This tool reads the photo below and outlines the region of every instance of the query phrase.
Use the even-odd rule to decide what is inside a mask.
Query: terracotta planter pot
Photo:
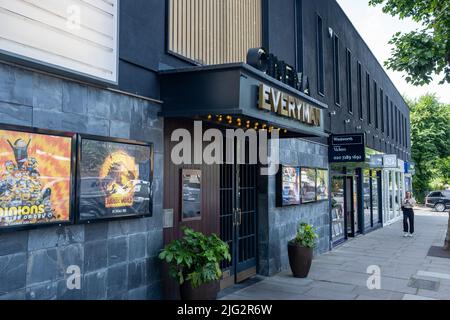
[[[313,249],[311,248],[303,247],[297,244],[288,243],[288,253],[290,266],[293,273],[294,277],[301,278],[306,278],[310,270],[311,265],[313,257]]]
[[[187,281],[180,285],[180,296],[182,300],[217,300],[217,295],[219,291],[219,282],[217,281],[209,283],[204,284],[197,288],[192,288],[191,283]]]

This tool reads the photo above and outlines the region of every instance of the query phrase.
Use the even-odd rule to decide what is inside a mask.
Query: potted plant
[[[231,261],[228,245],[224,242],[215,234],[207,236],[200,232],[196,232],[188,228],[183,228],[184,236],[180,239],[173,241],[162,250],[158,258],[168,263],[169,267],[169,275],[176,280],[180,285],[180,295],[182,300],[215,300],[219,289],[219,280],[222,275],[220,266],[220,262],[225,259]]]
[[[301,278],[306,278],[309,272],[311,265],[313,257],[313,249],[316,244],[316,240],[318,237],[313,227],[306,223],[301,223],[297,231],[296,237],[288,243],[288,253],[290,266],[293,273],[294,277]]]

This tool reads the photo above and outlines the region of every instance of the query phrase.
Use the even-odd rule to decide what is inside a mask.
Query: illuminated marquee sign
[[[258,108],[262,110],[266,110],[277,114],[281,116],[297,120],[308,125],[320,127],[321,123],[321,110],[306,102],[280,91],[264,84],[261,84],[259,88],[259,99]]]

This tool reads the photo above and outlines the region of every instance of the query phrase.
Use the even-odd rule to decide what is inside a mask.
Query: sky
[[[420,25],[410,19],[399,20],[398,16],[394,17],[381,11],[382,6],[372,7],[368,5],[368,0],[336,0],[354,25],[382,66],[390,56],[392,46],[388,44],[393,34],[398,31],[405,32],[411,31],[421,27]],[[404,78],[405,74],[385,69],[388,75],[393,82],[399,92],[411,99],[415,99],[428,92],[436,94],[439,100],[443,103],[450,103],[450,84],[439,85],[438,83],[443,77],[434,77],[435,81],[429,85],[421,86],[415,86],[408,84]]]

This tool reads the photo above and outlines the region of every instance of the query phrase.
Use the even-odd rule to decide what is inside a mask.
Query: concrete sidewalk
[[[228,300],[269,300],[273,299],[290,300],[321,300],[325,299],[342,300],[407,300],[450,299],[450,259],[427,257],[428,250],[432,245],[443,246],[449,213],[436,213],[426,209],[417,209],[416,214],[416,233],[413,238],[402,238],[402,223],[398,222],[389,226],[351,240],[330,252],[314,259],[310,274],[307,279],[293,279],[290,270],[268,278],[262,277],[261,281],[227,295],[221,299]],[[367,271],[369,266],[378,266],[381,271],[381,289],[368,290],[367,283],[370,275]]]

